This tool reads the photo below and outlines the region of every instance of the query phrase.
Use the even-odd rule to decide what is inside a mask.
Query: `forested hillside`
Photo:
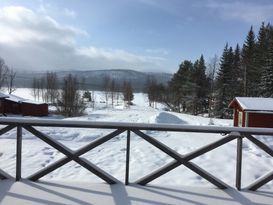
[[[210,116],[225,117],[231,116],[231,114],[227,109],[228,105],[234,97],[238,96],[259,97],[273,97],[273,26],[262,23],[257,35],[253,32],[253,27],[250,28],[243,45],[237,44],[235,48],[226,43],[224,47],[223,52],[219,60],[217,55],[206,63],[202,54],[199,59],[194,62],[185,59],[180,65],[178,70],[173,76],[168,86],[162,89],[162,85],[158,85],[153,82],[150,83],[148,91],[150,101],[157,101],[164,102],[171,110],[179,112],[186,112],[195,114],[209,113]]]

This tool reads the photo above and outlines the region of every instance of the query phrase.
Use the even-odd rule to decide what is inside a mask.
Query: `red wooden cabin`
[[[232,100],[228,107],[233,109],[234,111],[234,126],[239,127],[256,127],[273,128],[273,98],[268,98],[248,97],[237,97]]]
[[[32,101],[27,100],[23,98],[13,95],[9,95],[3,96],[1,99],[1,92],[0,94],[0,101],[1,101],[0,105],[0,109],[1,113],[10,114],[20,114],[26,116],[47,116],[48,114],[48,104],[44,103],[40,103]]]
[[[23,101],[21,105],[22,107],[22,115],[27,116],[47,116],[48,114],[48,104],[44,103],[40,103],[28,101]]]
[[[0,113],[4,113],[4,99],[9,97],[9,96],[5,94],[0,92]]]

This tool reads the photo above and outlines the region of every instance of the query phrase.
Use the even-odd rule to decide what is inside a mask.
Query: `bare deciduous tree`
[[[103,89],[105,97],[106,106],[108,106],[108,99],[110,91],[110,78],[107,74],[105,77],[104,75],[103,82]]]
[[[209,116],[213,115],[212,114],[212,108],[214,99],[215,85],[215,77],[217,72],[219,68],[219,59],[217,55],[214,56],[214,57],[209,60],[208,69],[207,73],[210,83],[209,81],[210,85],[209,95],[208,102],[209,100],[208,104],[209,110],[208,108]]]
[[[57,104],[56,105],[58,112],[68,117],[80,115],[84,112],[85,108],[86,108],[82,98],[80,95],[79,84],[76,76],[71,75],[73,74],[69,74],[63,78],[63,86],[59,95]]]
[[[5,63],[5,62],[1,57],[0,59],[0,89],[4,86],[7,79],[8,71],[9,73],[9,68]]]
[[[116,83],[114,79],[112,79],[110,83],[110,90],[111,104],[113,108],[114,106],[114,102],[117,91],[117,88]]]
[[[10,94],[16,90],[15,86],[14,85],[14,80],[16,76],[16,72],[11,68],[10,70],[9,68],[9,71],[7,75],[7,83],[8,93]]]
[[[45,88],[46,86],[45,96],[46,102],[48,102],[55,103],[57,99],[59,93],[58,90],[58,81],[57,74],[53,72],[48,72],[46,75],[46,82]]]
[[[126,81],[124,81],[123,86],[123,99],[125,103],[129,106],[132,105],[132,101],[134,97],[132,87],[130,82]]]

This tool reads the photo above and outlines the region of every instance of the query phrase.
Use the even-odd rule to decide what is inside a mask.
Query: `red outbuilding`
[[[47,116],[48,114],[48,104],[44,103],[39,103],[31,101],[23,101],[21,105],[22,107],[22,115],[27,116]]]
[[[3,95],[2,99],[1,96],[1,92],[0,95],[0,109],[1,113],[6,114],[20,114],[26,116],[47,116],[48,114],[48,105],[49,104],[36,102],[25,99],[18,96],[12,95]]]
[[[4,113],[4,99],[9,97],[9,96],[5,94],[0,92],[0,113]]]
[[[256,127],[273,128],[273,98],[269,98],[249,97],[237,97],[232,100],[228,107],[233,109],[234,111],[234,126],[239,127]]]

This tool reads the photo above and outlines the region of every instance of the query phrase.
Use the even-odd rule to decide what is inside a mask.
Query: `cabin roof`
[[[10,95],[5,95],[7,96],[6,99],[6,100],[18,103],[25,103],[38,105],[45,104],[45,103],[38,102],[26,99],[12,94],[8,94]]]
[[[0,93],[0,99],[3,98],[8,98],[9,96],[1,92]]]
[[[13,102],[15,102],[20,103],[24,101],[25,101],[27,100],[23,98],[12,94],[9,94],[7,99],[5,99]]]
[[[273,112],[273,98],[252,97],[251,97],[237,97],[232,100],[228,107],[230,108],[234,108],[237,102],[243,111],[268,111]]]

